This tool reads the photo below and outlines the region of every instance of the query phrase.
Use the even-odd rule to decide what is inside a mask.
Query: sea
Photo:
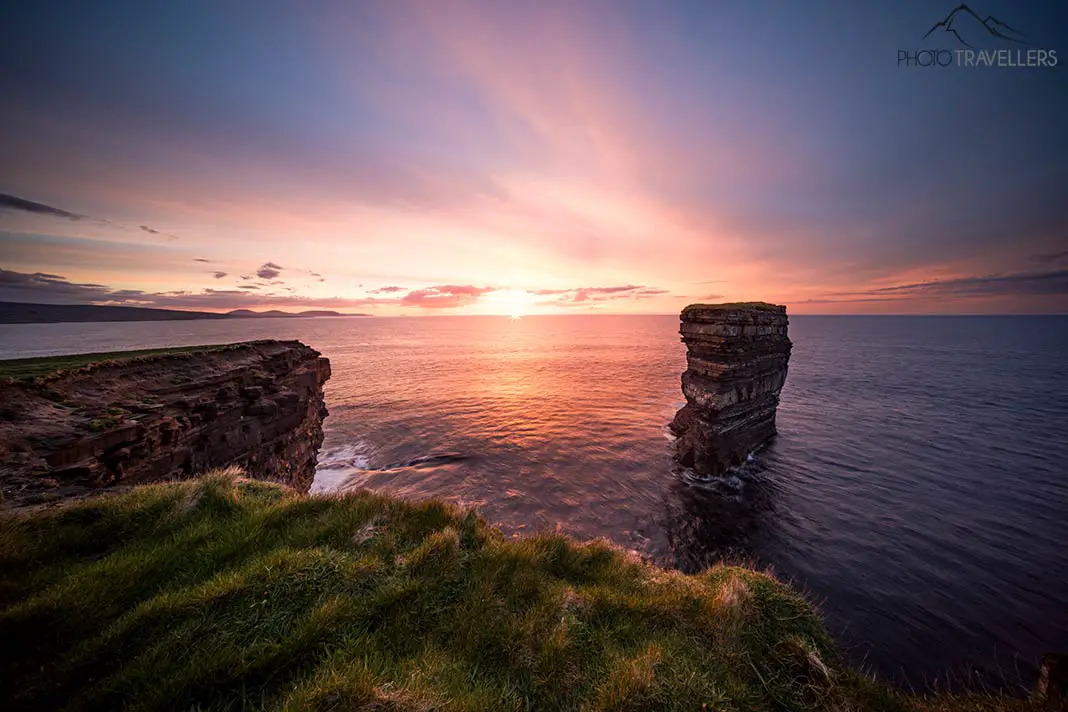
[[[435,497],[473,508],[511,537],[557,529],[584,539],[603,537],[662,566],[694,572],[721,561],[753,565],[799,587],[819,609],[848,659],[905,689],[982,688],[1020,690],[1033,685],[1042,653],[1068,650],[1068,317],[792,316],[789,331],[794,347],[778,413],[779,436],[731,476],[703,482],[675,464],[668,422],[683,403],[679,378],[686,365],[677,316],[570,315],[521,317],[457,316],[0,325],[0,359],[266,339],[299,339],[330,358],[333,374],[325,387],[329,412],[313,492],[364,487],[413,499]]]

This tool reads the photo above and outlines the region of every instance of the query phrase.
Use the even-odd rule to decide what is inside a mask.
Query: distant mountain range
[[[118,306],[36,304],[12,302],[0,302],[0,323],[55,323],[78,322],[123,322],[216,319],[272,318],[351,317],[367,317],[371,314],[348,314],[327,310],[310,310],[294,313],[275,310],[260,312],[244,309],[240,309],[225,313],[218,313]]]
[[[279,310],[272,310],[261,312],[257,312],[246,309],[239,309],[228,312],[223,316],[227,318],[258,318],[269,317],[273,318],[282,317],[286,318],[305,317],[322,317],[373,316],[369,314],[347,314],[329,310],[307,310],[296,313],[292,313]]]

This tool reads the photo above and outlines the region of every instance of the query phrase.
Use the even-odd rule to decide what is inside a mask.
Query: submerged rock
[[[746,458],[776,434],[775,420],[780,391],[785,383],[792,344],[787,335],[788,321],[785,307],[761,302],[710,305],[698,304],[687,306],[681,313],[680,335],[687,346],[687,369],[682,376],[682,387],[687,403],[675,416],[670,428],[677,437],[677,453],[680,463],[701,475],[719,475],[745,462]]]
[[[0,380],[0,482],[9,505],[88,494],[105,486],[136,484],[194,476],[212,468],[239,465],[253,478],[279,482],[307,492],[314,477],[317,455],[323,440],[322,419],[327,415],[322,386],[330,376],[329,361],[313,349],[297,341],[260,341],[145,356],[111,354],[74,370],[60,370],[34,378]]]

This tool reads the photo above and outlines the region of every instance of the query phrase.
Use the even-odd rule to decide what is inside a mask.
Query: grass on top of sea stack
[[[772,578],[744,568],[719,566],[694,577],[649,566],[604,542],[577,543],[558,533],[508,540],[475,515],[435,502],[412,504],[364,492],[311,498],[268,483],[240,479],[231,472],[182,483],[139,487],[124,493],[0,519],[0,696],[8,709],[135,710],[219,709],[318,710],[866,710],[925,709],[927,702],[901,695],[842,665],[817,616],[798,594]],[[931,701],[931,709],[982,709],[945,699]]]

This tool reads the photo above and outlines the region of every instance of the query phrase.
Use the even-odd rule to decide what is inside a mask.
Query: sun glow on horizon
[[[513,320],[517,320],[530,313],[536,296],[525,289],[501,289],[489,293],[484,296],[484,302],[486,306],[485,313],[505,315]]]

